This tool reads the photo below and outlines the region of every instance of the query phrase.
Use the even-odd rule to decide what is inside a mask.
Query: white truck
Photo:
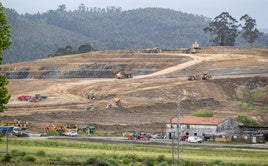
[[[197,136],[189,136],[188,138],[188,142],[195,143],[202,143],[203,140],[201,140],[203,139]]]

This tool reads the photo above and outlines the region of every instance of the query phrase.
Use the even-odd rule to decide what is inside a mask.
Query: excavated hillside
[[[181,49],[156,53],[145,53],[138,51],[119,50],[115,51],[99,51],[82,54],[64,56],[21,63],[2,65],[2,71],[9,79],[8,89],[12,97],[5,112],[0,114],[2,120],[18,119],[24,121],[31,121],[33,125],[32,131],[43,132],[43,125],[51,123],[73,123],[79,126],[89,123],[94,124],[98,132],[115,133],[130,131],[161,132],[165,130],[165,122],[177,115],[178,97],[180,98],[181,115],[190,115],[195,111],[204,109],[213,111],[214,116],[234,117],[239,114],[247,114],[257,119],[261,125],[268,126],[268,48],[216,47],[208,47],[201,50],[196,54],[184,54]],[[36,94],[41,94],[48,97],[37,102],[19,101],[18,97],[22,95],[34,96]],[[201,80],[189,81],[187,76],[207,71],[213,77],[208,80]],[[134,78],[117,79],[113,76],[120,70],[131,70]],[[95,99],[88,99],[88,93],[94,93]],[[120,100],[119,105],[115,99]]]

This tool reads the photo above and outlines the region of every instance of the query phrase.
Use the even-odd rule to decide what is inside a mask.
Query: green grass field
[[[64,140],[35,140],[27,139],[13,138],[9,140],[9,151],[12,157],[11,157],[10,161],[4,164],[16,164],[41,165],[53,164],[54,165],[72,165],[72,163],[76,163],[80,164],[88,162],[96,163],[101,162],[110,165],[172,165],[172,150],[170,145],[150,145],[128,144],[103,143],[74,141]],[[219,148],[193,147],[182,147],[182,160],[185,165],[197,165],[197,163],[201,165],[221,165],[268,165],[268,150],[264,150]],[[5,140],[3,137],[0,142],[0,152],[1,162],[4,163],[6,144]],[[175,148],[175,158],[177,161],[177,151]],[[88,165],[94,165],[93,163]],[[44,155],[37,155],[42,154]]]

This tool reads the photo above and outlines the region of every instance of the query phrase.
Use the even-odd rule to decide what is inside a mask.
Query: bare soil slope
[[[50,123],[74,123],[81,126],[87,123],[95,124],[98,131],[102,131],[107,133],[133,131],[161,132],[165,130],[165,123],[171,118],[177,115],[177,107],[178,97],[180,95],[182,115],[189,115],[200,109],[207,109],[213,111],[215,116],[235,116],[241,113],[249,114],[260,121],[262,125],[268,125],[268,49],[260,48],[218,47],[203,48],[199,54],[183,54],[179,51],[174,51],[159,53],[142,53],[138,51],[100,51],[83,54],[66,56],[21,63],[4,65],[3,70],[7,75],[19,77],[21,72],[27,73],[25,79],[11,79],[8,88],[12,97],[5,112],[0,114],[1,119],[18,119],[31,121],[35,127],[31,129],[39,132],[43,132],[42,125]],[[212,79],[207,80],[187,81],[187,75],[194,74],[202,71],[212,73]],[[23,95],[43,94],[49,98],[36,102],[18,101],[17,97]],[[115,79],[114,74],[120,70],[131,70],[135,77],[128,79]],[[87,96],[89,92],[94,92],[96,100],[88,100]],[[120,98],[122,108],[115,104],[114,98]],[[242,107],[243,103],[249,103],[248,109]],[[106,107],[111,104],[111,108]]]

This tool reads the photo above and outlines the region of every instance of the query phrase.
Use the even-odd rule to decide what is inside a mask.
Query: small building
[[[178,117],[173,118],[168,121],[166,125],[166,134],[167,138],[177,138],[178,134],[178,126],[180,125],[181,136],[185,135],[192,136],[196,136],[217,135],[231,135],[238,131],[239,130],[239,126],[240,124],[233,119],[229,117],[225,118],[219,117],[205,117],[185,116],[181,116],[178,122]]]

